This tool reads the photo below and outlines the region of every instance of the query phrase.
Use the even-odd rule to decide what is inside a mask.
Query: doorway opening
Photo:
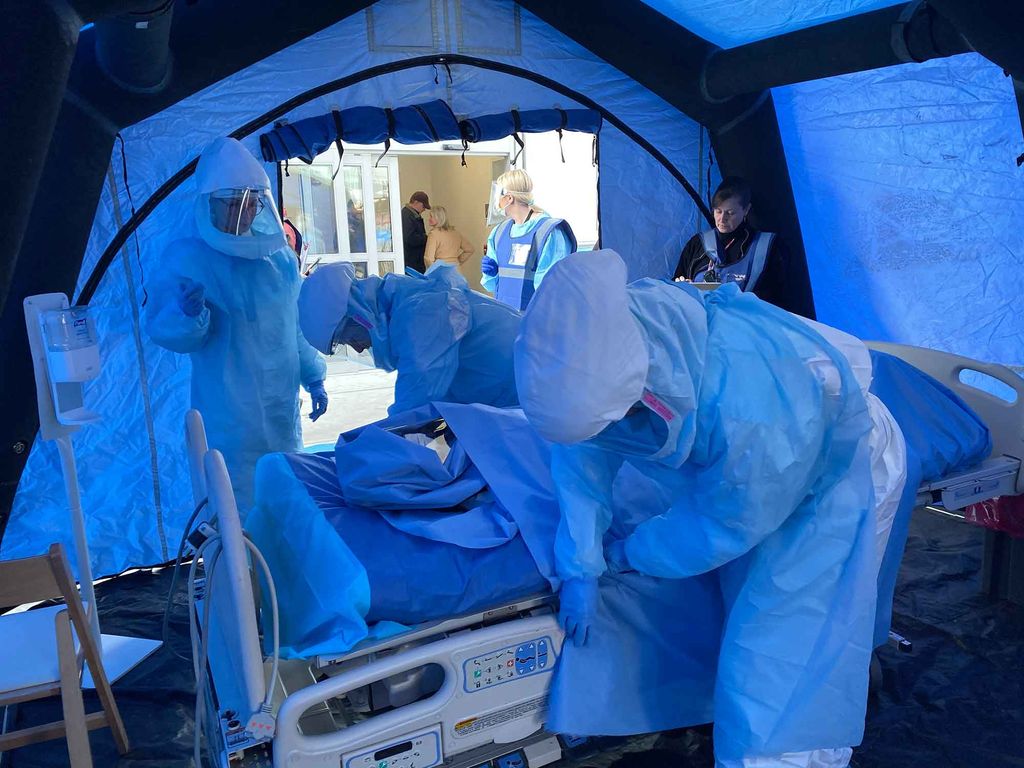
[[[341,161],[334,146],[315,158],[311,165],[293,162],[281,174],[280,197],[282,217],[289,219],[302,235],[301,271],[304,275],[324,264],[347,261],[352,263],[357,277],[405,272],[401,209],[415,191],[427,192],[432,205],[445,207],[448,221],[471,243],[474,253],[458,268],[473,290],[480,291],[480,265],[490,231],[501,221],[500,213],[489,209],[492,182],[513,165],[527,170],[534,182],[535,204],[553,216],[567,220],[577,237],[579,250],[591,250],[599,241],[598,170],[596,163],[596,137],[590,134],[553,132],[523,135],[523,149],[512,139],[476,143],[465,152],[458,141],[406,147],[395,142],[385,155],[383,146],[346,145]],[[303,422],[304,445],[319,448],[332,447],[339,433],[384,418],[393,397],[395,373],[367,369],[328,357],[329,411],[315,423]],[[309,396],[303,391],[303,411],[309,412]]]

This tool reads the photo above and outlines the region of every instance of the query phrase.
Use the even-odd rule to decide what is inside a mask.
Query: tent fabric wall
[[[595,100],[646,139],[695,184],[698,176],[699,126],[647,90],[508,0],[385,0],[190,97],[159,114],[121,132],[132,199],[138,205],[211,141],[313,87],[375,66],[432,53],[455,52],[513,65],[554,80]],[[189,360],[156,347],[139,328],[136,314],[146,295],[139,274],[149,274],[172,241],[191,230],[191,183],[187,181],[156,208],[105,275],[91,304],[102,309],[98,332],[108,340],[102,376],[89,389],[90,404],[104,416],[102,423],[85,427],[75,438],[94,570],[99,575],[171,559],[192,504],[183,444],[182,418],[188,405]],[[692,201],[671,174],[623,134],[606,124],[602,132],[600,193],[603,245],[622,250],[633,278],[669,275],[683,241],[695,230],[698,214]],[[476,67],[461,66],[425,67],[393,72],[309,101],[287,115],[292,121],[356,105],[398,107],[443,98],[460,117],[519,109],[570,109],[585,106],[528,80]],[[71,544],[55,447],[36,440],[20,485],[0,553],[4,559],[35,553],[56,539]],[[109,183],[100,202],[79,283],[79,290],[121,222],[130,215],[131,204],[122,183],[120,146],[115,147]],[[258,157],[258,131],[243,142]]]
[[[915,65],[905,65],[776,89],[774,96],[799,213],[819,319],[861,337],[934,348],[983,360],[1018,366],[1024,363],[1024,190],[1015,159],[1021,148],[1020,125],[1011,82],[996,66],[974,53]]]
[[[906,0],[678,0],[645,0],[645,3],[690,31],[723,48],[728,48],[878,9],[901,4]]]

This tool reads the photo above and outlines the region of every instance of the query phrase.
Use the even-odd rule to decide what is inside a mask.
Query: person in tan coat
[[[434,206],[429,212],[427,219],[430,227],[424,253],[424,264],[427,269],[436,261],[440,260],[459,268],[474,254],[474,246],[448,222],[446,210],[443,206]]]

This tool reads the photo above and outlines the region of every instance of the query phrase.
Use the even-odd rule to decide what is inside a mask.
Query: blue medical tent
[[[278,128],[362,107],[396,113],[403,108],[443,101],[457,121],[516,113],[586,110],[599,116],[600,244],[621,252],[633,277],[670,277],[685,241],[707,225],[707,195],[722,176],[740,174],[753,183],[756,225],[781,234],[794,256],[792,289],[812,301],[818,319],[862,337],[932,347],[1013,366],[1024,364],[1024,146],[1019,105],[1024,86],[1023,5],[1015,0],[647,0],[262,0],[258,3],[222,0],[72,0],[29,4],[5,17],[0,128],[8,193],[0,236],[0,403],[0,558],[35,554],[55,539],[71,543],[55,446],[36,440],[35,394],[21,306],[26,295],[59,290],[98,309],[105,368],[90,392],[107,418],[74,438],[96,575],[170,560],[192,505],[182,438],[182,417],[188,405],[189,360],[154,346],[139,327],[147,279],[169,243],[190,227],[190,178],[198,153],[215,137],[232,134],[260,157],[262,136]]]

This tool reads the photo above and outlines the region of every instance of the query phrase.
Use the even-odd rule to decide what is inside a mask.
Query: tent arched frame
[[[397,61],[365,69],[308,89],[248,122],[229,134],[233,138],[241,140],[312,100],[377,77],[420,67],[461,65],[490,70],[532,81],[600,113],[604,121],[608,122],[656,160],[685,189],[707,222],[714,223],[710,211],[696,190],[685,176],[665,155],[613,113],[589,97],[551,79],[516,66],[481,58],[456,54],[438,54]],[[137,210],[118,231],[101,255],[77,299],[77,304],[88,304],[109,266],[128,239],[161,202],[194,173],[199,158],[194,158],[163,183]]]

